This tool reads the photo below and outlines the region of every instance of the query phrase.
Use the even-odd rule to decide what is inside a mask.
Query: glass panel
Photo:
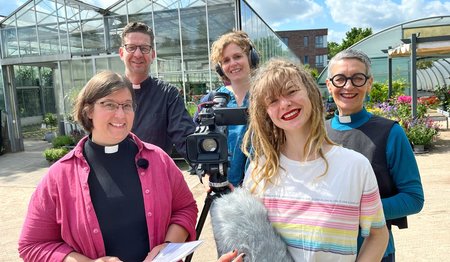
[[[150,22],[148,25],[151,25],[151,13],[152,8],[151,7],[151,3],[154,1],[142,0],[133,0],[128,2],[128,12],[130,15],[133,14],[140,14],[145,20],[149,20]],[[144,20],[139,20],[142,21]]]
[[[234,1],[208,1],[208,23],[209,31],[210,45],[221,35],[230,31],[234,28],[237,28],[237,25],[235,23],[235,18],[236,16],[234,11],[235,9]]]
[[[36,86],[40,85],[38,80],[39,78],[36,67],[26,66],[14,66],[15,86],[17,87],[32,86]],[[37,79],[37,84],[36,82]]]
[[[41,54],[45,54],[60,53],[59,43],[58,32],[57,30],[58,28],[57,24],[58,20],[57,14],[55,2],[48,1],[36,1],[36,10],[37,22],[39,41],[39,45]]]
[[[168,9],[154,12],[154,19],[155,23],[154,27],[157,57],[157,61],[158,71],[163,72],[172,72],[181,71],[181,60],[180,43],[178,11],[177,9]],[[170,6],[174,6],[171,3]]]
[[[186,75],[186,94],[187,102],[193,102],[197,104],[198,104],[201,97],[205,94],[206,94],[209,89],[209,88],[206,83],[209,83],[209,74],[208,72],[204,72],[202,73],[190,73]]]
[[[45,106],[45,110],[44,110],[47,114],[47,112],[56,113],[56,106],[55,95],[55,91],[53,87],[48,87],[46,86],[41,89],[43,92],[43,105]]]
[[[189,7],[180,9],[181,15],[181,26],[183,49],[183,57],[185,66],[185,70],[189,71],[202,70],[209,70],[208,44],[206,18],[206,10],[205,6],[198,6],[194,7]]]
[[[20,55],[22,56],[26,55],[39,54],[38,45],[35,26],[29,26],[27,27],[19,27],[18,30],[18,34],[20,49]]]
[[[42,110],[40,100],[40,90],[37,86],[32,88],[17,88],[17,100],[19,112],[18,112],[20,117],[25,117],[42,115]]]
[[[3,81],[3,77],[0,77],[0,110],[4,112],[6,107],[4,97],[5,99],[5,87]],[[3,72],[1,66],[0,69],[0,76],[3,76]],[[0,122],[0,125],[4,124]],[[2,117],[1,116],[3,122],[3,115]]]
[[[121,45],[121,34],[123,30],[123,29],[126,25],[126,21],[127,21],[125,16],[114,16],[112,17],[108,17],[107,20],[109,25],[110,35],[109,52],[114,53],[118,53],[118,50]]]
[[[33,1],[27,5],[25,6],[16,13],[16,22],[18,27],[29,26],[34,26],[36,23],[34,9],[34,5]]]
[[[75,7],[70,6],[66,6],[67,18],[67,24],[69,35],[70,47],[71,52],[74,53],[82,52],[83,51],[82,47],[81,34],[80,35],[81,29],[80,22],[79,9]]]
[[[122,1],[112,8],[111,7],[111,12],[112,14],[121,15],[126,15],[127,13],[127,8],[126,6],[127,0],[123,0],[125,1]],[[126,24],[126,20],[125,18],[125,22]]]
[[[91,20],[84,20],[82,24],[83,34],[84,52],[90,52],[99,53],[104,52],[105,48],[105,44],[104,29],[103,19],[95,19]]]
[[[66,9],[64,5],[57,3],[57,13],[59,25],[59,37],[61,52],[65,53],[69,51],[69,43],[68,26],[66,23],[66,16],[65,11]]]
[[[263,62],[267,61],[270,58],[276,56],[289,58],[293,60],[298,62],[298,58],[291,52],[283,41],[274,32],[248,5],[245,1],[242,0],[240,1],[242,10],[241,18],[242,24],[242,30],[248,33],[254,44],[257,50],[260,54],[260,61]]]
[[[1,28],[2,40],[2,51],[6,51],[1,53],[5,57],[15,57],[19,56],[19,51],[16,32],[15,27],[10,28],[2,29]]]
[[[93,75],[94,73],[93,74],[92,60],[90,59],[88,60],[73,60],[71,61],[72,85],[73,87],[80,88],[84,86],[87,82]]]

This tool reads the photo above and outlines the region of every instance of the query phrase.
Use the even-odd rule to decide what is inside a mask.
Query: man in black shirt
[[[153,30],[142,22],[131,22],[124,29],[122,33],[122,44],[119,50],[119,55],[125,66],[125,74],[132,83],[135,92],[137,107],[132,132],[144,141],[159,146],[170,155],[174,144],[178,153],[180,153],[186,159],[186,152],[185,145],[186,137],[195,131],[195,126],[185,107],[183,98],[176,87],[159,79],[150,76],[150,66],[155,58],[154,39]]]

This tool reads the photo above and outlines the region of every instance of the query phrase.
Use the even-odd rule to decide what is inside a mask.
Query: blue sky
[[[336,0],[246,0],[274,30],[290,30],[309,29],[328,28],[328,41],[340,42],[345,37],[345,33],[353,27],[372,28],[374,33],[394,25],[408,21],[426,17],[450,14],[450,0]],[[8,15],[25,2],[24,0],[6,0],[0,6],[0,15]],[[111,0],[84,0],[83,2],[95,5],[104,8],[115,2]]]

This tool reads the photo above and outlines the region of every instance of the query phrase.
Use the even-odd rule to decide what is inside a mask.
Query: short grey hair
[[[328,67],[328,78],[332,77],[331,72],[331,68],[339,61],[346,59],[356,59],[360,61],[365,64],[366,70],[366,75],[370,77],[372,75],[371,72],[371,61],[369,57],[363,52],[359,50],[351,49],[347,49],[337,53],[334,57],[333,56],[329,62]]]

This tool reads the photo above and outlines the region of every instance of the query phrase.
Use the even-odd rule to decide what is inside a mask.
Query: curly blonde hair
[[[294,87],[306,90],[312,107],[311,118],[310,117],[311,132],[308,136],[304,149],[306,158],[311,155],[317,154],[325,160],[326,166],[325,171],[322,175],[326,174],[328,170],[328,163],[321,148],[324,143],[334,144],[328,137],[326,132],[324,118],[324,108],[321,94],[315,80],[307,69],[302,66],[283,59],[271,59],[262,67],[257,70],[255,76],[253,77],[250,91],[249,122],[249,126],[243,138],[242,149],[244,153],[253,163],[254,168],[251,174],[253,183],[251,190],[253,194],[261,182],[263,192],[269,183],[274,184],[277,176],[280,165],[280,151],[286,140],[284,130],[278,127],[271,121],[266,109],[267,109],[266,99],[269,97],[278,97],[286,93]]]
[[[250,52],[252,48],[256,51],[254,48],[252,43],[247,33],[243,31],[238,30],[234,30],[230,32],[220,36],[211,46],[211,61],[214,66],[219,65],[223,58],[223,51],[229,44],[233,43],[240,47],[250,60]],[[229,81],[228,77],[227,78],[225,75],[221,76],[224,81]]]

